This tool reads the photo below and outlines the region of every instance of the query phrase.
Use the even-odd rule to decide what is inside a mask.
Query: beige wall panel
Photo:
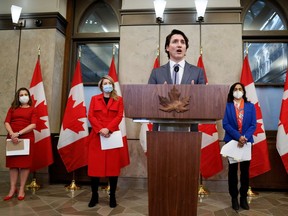
[[[128,139],[139,139],[139,138],[141,123],[133,122],[133,120],[129,118],[126,118],[125,122],[126,124],[126,132]]]
[[[50,88],[51,94],[49,100],[49,115],[50,119],[51,133],[60,133],[60,129],[62,121],[61,116],[62,92],[63,74],[64,51],[65,47],[65,36],[58,31],[55,31],[55,44],[54,65],[52,79],[52,85]]]
[[[41,54],[40,60],[42,75],[44,86],[46,98],[48,106],[48,112],[49,116],[50,126],[51,133],[58,133],[59,129],[61,98],[63,65],[64,45],[65,41],[63,36],[54,29],[43,29],[39,30],[23,30],[22,35],[20,53],[19,66],[18,87],[24,86],[29,88],[30,84],[33,74],[35,65],[37,60],[38,47],[40,44]]]
[[[6,148],[5,142],[6,140],[6,136],[1,136],[0,139],[0,153],[1,151],[0,158],[0,171],[7,171],[8,169],[6,167],[6,158],[5,154]]]
[[[54,12],[58,12],[64,17],[66,17],[66,14],[67,0],[17,0],[1,0],[0,14],[10,14],[11,12],[11,5],[16,5],[20,7],[22,7],[22,13],[33,13]]]
[[[242,45],[242,27],[239,23],[234,25],[202,25],[202,36],[203,58],[204,63],[207,75],[208,82],[211,84],[232,84],[235,82],[240,80],[240,76],[242,67],[243,60]]]
[[[158,40],[158,26],[122,26],[120,32],[120,48],[119,75],[119,79],[121,84],[142,84],[147,83],[151,71],[157,54]]]
[[[19,31],[12,31],[8,30],[6,31],[0,31],[0,45],[1,49],[0,56],[0,85],[2,90],[0,92],[0,101],[1,99],[0,108],[0,135],[6,136],[6,130],[3,123],[5,119],[8,110],[14,97],[15,91],[16,76],[17,60],[18,53],[19,35]]]
[[[128,144],[130,159],[130,165],[126,167],[121,170],[121,176],[124,177],[136,177],[140,178],[143,177],[147,177],[147,158],[140,144],[139,140],[130,140],[129,139]]]

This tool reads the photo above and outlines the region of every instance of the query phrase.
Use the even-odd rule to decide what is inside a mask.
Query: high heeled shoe
[[[13,195],[14,197],[17,193],[18,191],[16,188],[14,192],[12,195],[12,196],[7,195],[7,196],[2,199],[5,201],[7,201],[13,198]]]
[[[24,200],[25,199],[25,195],[23,196],[19,196],[16,198],[20,201]]]

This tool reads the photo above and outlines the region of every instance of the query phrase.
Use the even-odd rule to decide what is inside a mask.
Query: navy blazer
[[[229,102],[226,106],[225,114],[222,122],[225,133],[224,140],[226,143],[232,140],[240,141],[239,140],[239,139],[242,135],[246,137],[248,140],[248,142],[254,143],[253,135],[256,129],[257,124],[256,117],[256,111],[254,106],[255,105],[250,102],[245,102],[244,105],[244,114],[242,126],[242,131],[241,135],[238,129],[238,123],[237,123],[235,107],[233,102]]]
[[[181,82],[181,84],[191,84],[192,80],[194,80],[194,84],[205,84],[205,80],[204,73],[202,69],[193,65],[192,65],[185,61],[185,63],[183,75]],[[158,68],[154,68],[151,73],[150,77],[148,81],[148,84],[164,84],[165,82],[168,84],[173,84],[172,77],[171,79],[170,64],[168,61],[168,63]]]

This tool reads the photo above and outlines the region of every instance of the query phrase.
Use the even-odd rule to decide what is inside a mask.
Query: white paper
[[[25,155],[29,155],[30,151],[30,140],[28,139],[20,139],[23,140],[24,144],[24,149],[22,150],[9,150],[9,152],[6,148],[6,156],[14,156]],[[12,140],[11,139],[7,139],[7,141],[11,141],[12,143]]]
[[[234,140],[231,140],[231,141],[225,144],[222,148],[220,153],[221,153],[223,157],[228,157],[230,163],[234,163],[243,161],[247,161],[251,160],[251,143],[249,142],[246,143],[242,148],[238,147],[238,141]]]
[[[123,147],[123,141],[121,132],[120,130],[112,133],[109,138],[106,138],[100,135],[101,149],[104,150],[118,148]]]

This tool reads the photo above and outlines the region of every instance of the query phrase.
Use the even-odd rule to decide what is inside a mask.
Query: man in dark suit
[[[167,54],[169,59],[168,63],[158,68],[153,69],[149,79],[148,84],[205,84],[204,74],[202,69],[190,64],[185,60],[186,52],[189,46],[189,41],[185,34],[182,31],[174,29],[166,38],[165,47],[165,51]],[[175,80],[175,71],[177,76]]]
[[[148,84],[205,84],[204,71],[200,68],[190,64],[185,60],[186,52],[189,46],[189,41],[186,35],[182,31],[174,29],[166,38],[165,47],[165,51],[167,54],[169,59],[168,63],[158,68],[154,68],[151,73]],[[153,130],[155,131],[159,130],[172,131],[198,131],[198,125],[196,124],[189,125],[183,124],[177,124],[179,125],[165,123],[165,124],[157,124],[153,124]]]

